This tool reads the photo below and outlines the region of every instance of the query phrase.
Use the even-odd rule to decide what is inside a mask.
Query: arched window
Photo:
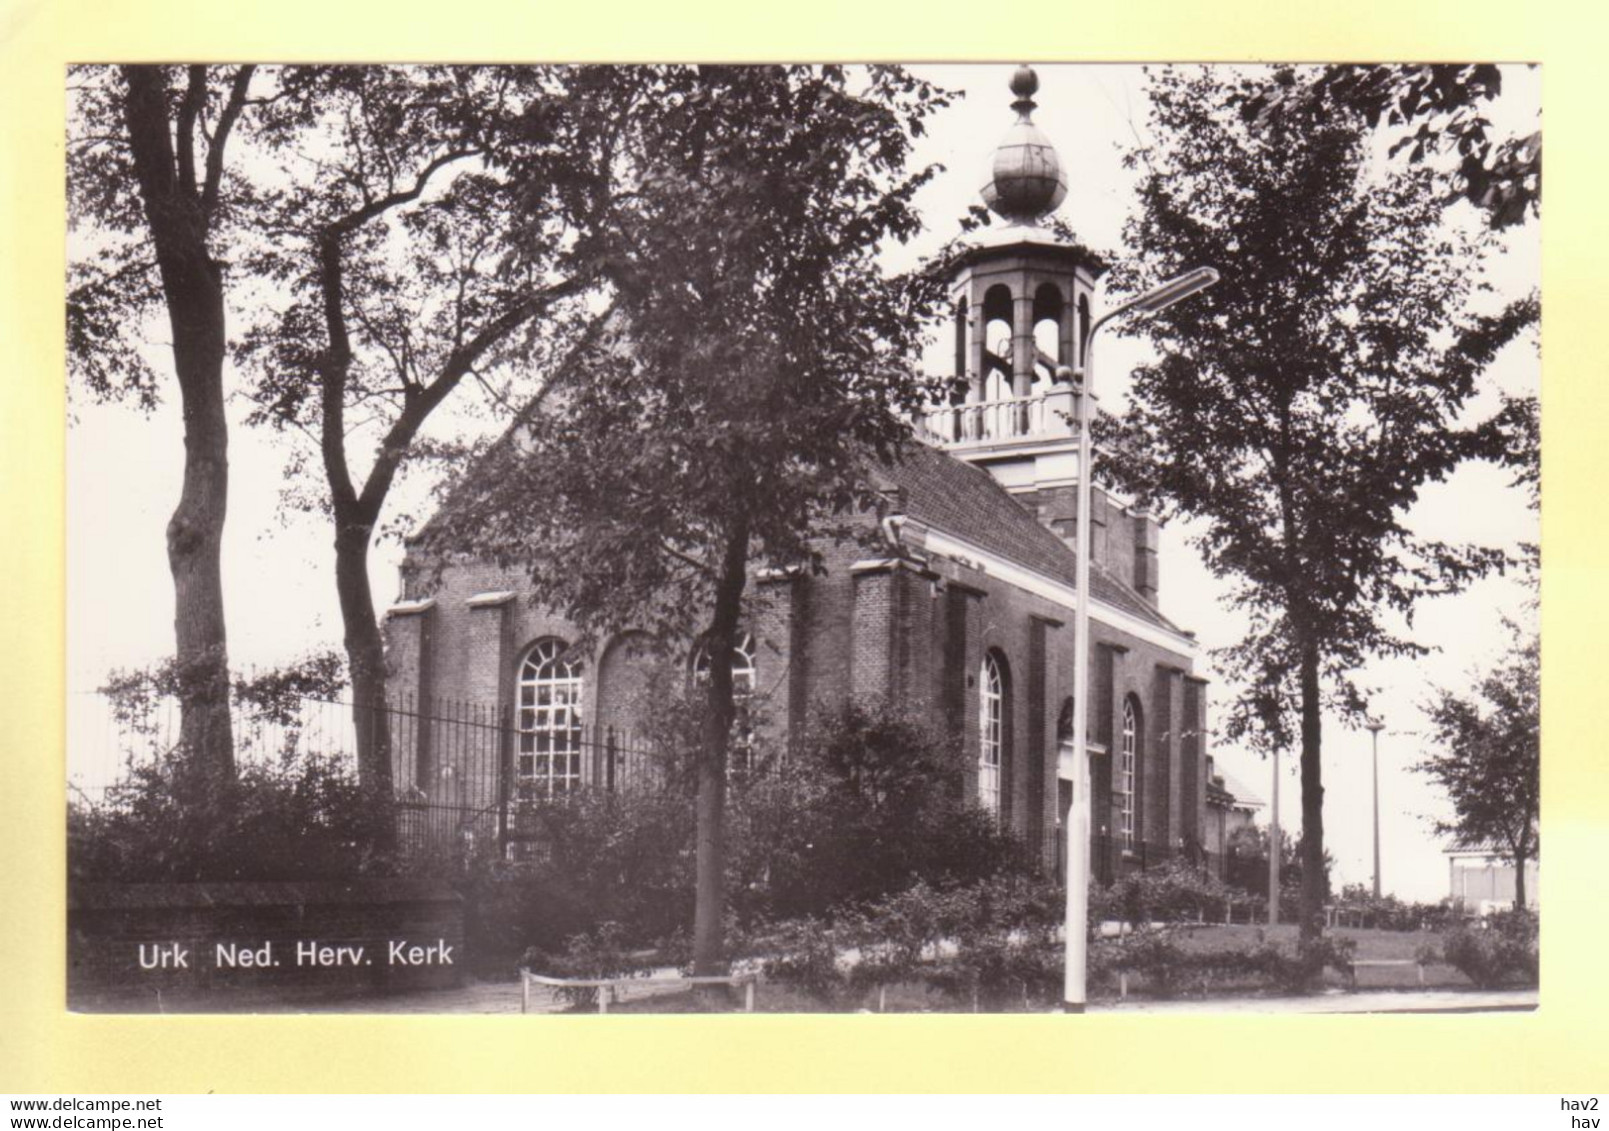
[[[1035,291],[1033,307],[1033,330],[1036,352],[1034,385],[1039,392],[1055,382],[1055,367],[1068,363],[1062,348],[1063,336],[1063,322],[1068,313],[1059,289],[1053,283],[1045,282]]]
[[[757,672],[755,657],[755,643],[751,634],[743,633],[733,644],[731,672],[735,697],[744,698],[751,696],[756,686]],[[709,678],[710,660],[707,648],[701,644],[694,654],[693,663],[694,679],[701,684]]]
[[[1091,314],[1088,296],[1083,294],[1078,300],[1077,309],[1077,338],[1076,342],[1079,365],[1087,365],[1089,337],[1091,330]]]
[[[1124,850],[1131,850],[1134,844],[1135,822],[1135,795],[1136,761],[1141,739],[1139,716],[1132,696],[1124,700],[1121,738],[1116,776],[1113,784],[1118,803],[1118,829],[1120,844]]]
[[[955,344],[954,375],[958,378],[964,378],[967,374],[967,360],[969,306],[966,297],[961,297],[956,305],[954,322]]]
[[[752,713],[753,697],[758,685],[757,678],[756,647],[752,634],[744,633],[733,643],[731,669],[735,715],[732,732],[730,768],[745,770],[751,769],[754,750],[754,733]],[[695,682],[701,685],[709,679],[710,659],[707,648],[701,644],[694,653],[692,667]]]
[[[549,639],[538,642],[526,655],[519,668],[517,686],[517,737],[516,772],[521,799],[548,798],[567,794],[582,785],[583,691],[582,664],[565,656],[568,647],[559,640]]]
[[[993,653],[986,653],[979,677],[980,696],[979,713],[980,745],[978,769],[978,800],[980,805],[991,813],[999,813],[1000,805],[1004,739],[1005,684],[999,660]]]

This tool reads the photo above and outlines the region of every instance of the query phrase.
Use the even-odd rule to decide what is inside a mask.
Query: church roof
[[[911,443],[899,463],[878,469],[876,474],[903,492],[907,516],[1008,558],[1019,565],[1070,586],[1075,584],[1076,555],[1071,547],[1047,527],[985,471],[921,443]],[[1092,598],[1174,633],[1183,632],[1127,584],[1093,561],[1090,568]]]
[[[1236,805],[1248,808],[1259,808],[1264,807],[1265,803],[1255,791],[1247,787],[1226,770],[1218,769],[1217,773],[1224,783],[1224,788],[1233,798]]]

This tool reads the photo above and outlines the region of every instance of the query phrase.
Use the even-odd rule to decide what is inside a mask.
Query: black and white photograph
[[[70,1012],[440,1014],[1475,1013],[1539,1008],[1542,67],[1524,63],[1291,63],[440,64],[82,63],[66,69],[66,1003]]]

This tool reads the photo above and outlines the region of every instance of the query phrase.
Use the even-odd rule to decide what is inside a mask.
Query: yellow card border
[[[1606,779],[1595,727],[1603,622],[1604,525],[1593,521],[1606,395],[1602,340],[1605,286],[1604,15],[1583,4],[1401,1],[1319,5],[1133,0],[1123,4],[795,3],[656,4],[632,0],[564,16],[530,0],[364,3],[291,0],[256,6],[174,0],[17,2],[0,11],[0,104],[6,117],[0,171],[0,317],[8,372],[0,382],[0,451],[6,643],[0,655],[0,1091],[1123,1091],[1587,1091],[1602,1087],[1609,983],[1603,950]],[[64,68],[68,62],[143,59],[494,60],[798,59],[991,60],[1483,60],[1543,62],[1548,166],[1544,252],[1544,621],[1546,886],[1541,1009],[1533,1014],[1426,1016],[595,1017],[445,1016],[104,1017],[65,1013],[63,810],[64,579],[63,202]]]

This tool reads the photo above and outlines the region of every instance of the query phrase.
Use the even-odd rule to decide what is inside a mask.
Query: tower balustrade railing
[[[949,447],[961,447],[1040,438],[1064,438],[1071,433],[1072,394],[1070,390],[1054,390],[1028,397],[930,407],[923,415],[917,428],[928,440]]]

